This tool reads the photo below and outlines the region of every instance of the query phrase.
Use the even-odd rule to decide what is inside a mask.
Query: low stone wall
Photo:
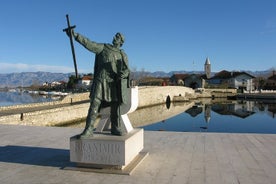
[[[21,108],[31,108],[45,106],[51,106],[58,105],[62,103],[62,101],[54,101],[50,102],[43,102],[37,103],[21,104],[9,106],[2,106],[0,107],[0,111],[11,110]]]
[[[69,106],[51,109],[38,111],[30,112],[28,113],[16,114],[5,116],[1,116],[0,119],[0,124],[5,124],[24,125],[45,126],[54,126],[72,123],[73,122],[84,120],[84,119],[87,115],[87,111],[89,107],[89,103],[86,103],[82,104]]]
[[[237,93],[237,89],[204,89],[204,91],[209,92],[217,92],[220,93],[218,92],[223,93]]]
[[[61,102],[62,103],[72,103],[88,100],[89,98],[89,94],[91,93],[87,92],[86,93],[82,93],[70,94],[65,97]]]
[[[168,100],[173,101],[187,101],[191,98],[195,98],[195,93],[193,89],[187,87],[179,86],[161,86],[163,87],[157,86],[146,86],[144,87],[139,87],[139,102],[138,107],[145,107],[159,104],[166,103]]]
[[[196,90],[196,97],[199,98],[225,98],[229,97],[234,96],[237,94],[237,89],[205,89],[201,88],[201,89]]]
[[[48,126],[58,125],[65,124],[82,120],[86,118],[89,106],[89,102],[83,103],[61,107],[56,108],[25,113],[23,114],[19,113],[0,117],[0,124],[8,124],[25,125]],[[194,91],[190,88],[177,86],[173,86],[155,87],[152,86],[148,87],[140,87],[138,91],[138,96],[139,100],[138,107],[139,108],[165,103],[169,100],[170,101],[187,101],[190,97],[194,97]],[[61,101],[53,102],[30,104],[19,105],[6,107],[1,107],[0,110],[9,110],[21,108],[26,108],[42,106],[50,106],[59,104],[72,103],[89,100],[89,93],[84,93],[80,94],[71,94],[66,97]]]

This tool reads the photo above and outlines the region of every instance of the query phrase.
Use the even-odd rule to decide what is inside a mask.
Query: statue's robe
[[[90,51],[96,54],[95,58],[94,71],[94,77],[93,82],[91,88],[90,96],[91,100],[97,98],[104,102],[113,102],[126,103],[128,90],[129,86],[129,77],[130,71],[128,65],[128,60],[127,56],[123,50],[115,47],[110,44],[106,44],[98,43],[91,41],[87,38],[75,32],[74,36],[76,41],[78,42]]]

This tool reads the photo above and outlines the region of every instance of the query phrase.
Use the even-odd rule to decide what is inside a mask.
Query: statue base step
[[[122,169],[112,166],[103,165],[85,164],[76,164],[76,166],[66,167],[63,169],[68,170],[69,170],[85,172],[90,172],[101,173],[110,174],[127,175],[131,175],[133,172],[139,165],[149,154],[148,152],[140,152],[132,161],[132,162]]]
[[[143,129],[135,129],[131,131],[131,132],[124,136],[115,136],[108,133],[95,133],[93,137],[88,138],[84,139],[77,139],[76,136],[70,138],[70,161],[76,163],[76,168],[73,170],[85,171],[104,172],[109,173],[126,174],[130,174],[135,167],[149,154],[142,152],[144,146]]]

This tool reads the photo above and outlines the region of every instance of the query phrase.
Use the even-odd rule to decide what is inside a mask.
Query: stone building
[[[187,76],[189,76],[189,74],[173,74],[170,79],[170,83],[173,85],[184,86],[184,81]]]
[[[276,75],[274,70],[272,76],[268,77],[265,84],[264,89],[269,90],[276,90]]]
[[[254,90],[253,80],[255,77],[245,72],[231,72],[224,70],[220,72],[219,72],[214,76],[208,80],[209,85],[231,88],[239,89],[241,90],[245,90],[249,91]]]
[[[211,78],[211,64],[209,58],[207,57],[205,62],[204,67],[205,74],[174,74],[170,79],[171,84],[176,85],[178,85],[193,88],[193,89],[200,88],[204,88],[207,80],[210,78]]]
[[[206,80],[206,75],[204,74],[205,75],[199,74],[192,74],[188,76],[184,79],[184,86],[189,87],[194,89],[199,88],[204,88]]]

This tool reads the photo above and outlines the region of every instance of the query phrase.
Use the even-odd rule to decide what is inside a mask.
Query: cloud
[[[0,73],[7,73],[24,72],[35,72],[40,71],[58,73],[69,73],[74,72],[74,68],[73,67],[59,66],[41,65],[33,65],[21,63],[0,63]]]

